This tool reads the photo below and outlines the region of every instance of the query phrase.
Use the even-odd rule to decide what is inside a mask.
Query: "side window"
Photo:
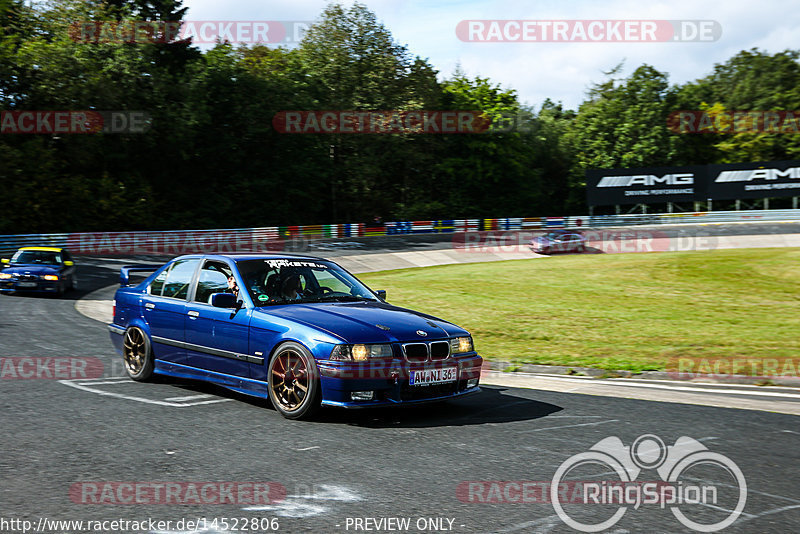
[[[326,287],[335,292],[350,293],[352,288],[337,278],[327,270],[322,270],[313,272],[320,287]]]
[[[198,302],[208,303],[210,297],[213,293],[226,292],[228,291],[227,279],[231,272],[230,267],[226,264],[214,261],[206,261],[199,275],[197,287],[195,294],[194,300]]]
[[[169,270],[169,268],[167,268],[158,275],[151,283],[147,291],[152,295],[160,296]]]
[[[168,275],[162,291],[162,296],[180,299],[185,299],[199,260],[183,260],[175,263]]]

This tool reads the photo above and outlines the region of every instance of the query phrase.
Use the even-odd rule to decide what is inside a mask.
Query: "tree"
[[[648,65],[642,65],[627,78],[620,82],[612,77],[620,71],[620,65],[608,73],[609,79],[593,87],[589,94],[589,99],[582,104],[566,135],[566,143],[574,158],[570,176],[571,190],[576,191],[585,189],[585,170],[594,168],[645,167],[671,164],[677,156],[678,141],[677,136],[668,130],[666,121],[675,104],[675,89],[669,87],[667,75]],[[576,199],[573,195],[572,207]]]

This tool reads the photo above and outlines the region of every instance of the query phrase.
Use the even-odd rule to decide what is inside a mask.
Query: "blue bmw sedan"
[[[2,259],[0,263],[0,293],[35,293],[62,296],[68,290],[73,290],[77,288],[77,282],[74,262],[70,254],[66,249],[55,247],[47,247],[30,246],[21,248],[9,259]]]
[[[374,292],[336,263],[322,258],[303,256],[231,254],[227,255],[185,255],[162,265],[129,266],[121,269],[120,289],[116,290],[113,322],[108,325],[115,348],[123,357],[127,372],[133,380],[145,381],[157,374],[208,381],[242,393],[267,398],[284,417],[295,419],[309,416],[321,406],[357,408],[447,400],[478,391],[482,359],[475,351],[468,331],[436,317],[387,304],[384,291]],[[130,285],[130,272],[155,271],[139,284]]]

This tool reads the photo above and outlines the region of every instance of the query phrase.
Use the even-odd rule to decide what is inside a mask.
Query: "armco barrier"
[[[764,221],[800,221],[800,210],[750,210],[734,211],[551,217],[476,219],[454,219],[419,221],[394,221],[381,224],[366,225],[362,223],[202,230],[115,232],[92,232],[65,234],[29,234],[0,236],[0,255],[6,256],[22,246],[53,246],[69,248],[74,254],[112,256],[143,255],[176,255],[189,253],[262,252],[283,250],[288,242],[378,236],[464,232],[494,231],[543,230],[562,227],[571,228],[588,228],[672,224],[723,223]]]

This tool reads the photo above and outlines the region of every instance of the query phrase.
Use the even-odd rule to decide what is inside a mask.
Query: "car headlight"
[[[474,350],[472,339],[469,335],[466,337],[450,338],[450,350],[451,354],[455,354],[471,352]]]
[[[52,281],[56,281],[60,278],[56,275],[44,275],[43,278],[45,280]]]
[[[12,278],[12,275],[9,273],[0,273],[0,279],[8,279]]]
[[[349,361],[365,361],[376,358],[391,358],[393,355],[391,344],[356,344],[354,345],[339,345],[335,346],[330,355],[330,360]]]

